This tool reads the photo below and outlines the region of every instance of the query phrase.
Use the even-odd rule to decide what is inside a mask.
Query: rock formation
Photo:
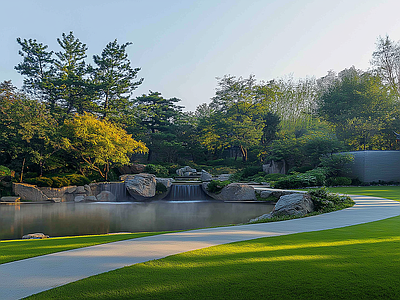
[[[131,196],[137,200],[145,200],[145,198],[149,198],[155,196],[156,190],[156,177],[152,174],[141,173],[136,175],[130,178],[125,179],[126,188]]]

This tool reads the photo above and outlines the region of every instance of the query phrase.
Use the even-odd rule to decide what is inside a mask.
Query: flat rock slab
[[[212,228],[173,233],[159,235],[105,244],[62,252],[8,263],[0,265],[0,299],[4,300],[11,299],[19,299],[46,290],[91,276],[127,266],[184,252],[228,243],[265,237],[275,236],[337,228],[370,222],[400,215],[400,202],[380,198],[364,196],[351,196],[357,204],[350,208],[325,214],[310,217],[279,222]]]

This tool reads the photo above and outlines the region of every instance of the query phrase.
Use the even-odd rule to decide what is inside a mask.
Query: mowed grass
[[[10,240],[0,241],[0,264],[9,262],[33,257],[57,252],[96,245],[101,244],[124,240],[142,237],[159,234],[164,232],[149,232],[145,233],[112,234],[100,235],[81,236],[53,238],[38,240]]]
[[[370,186],[366,187],[329,187],[328,189],[332,192],[353,195],[364,195],[384,198],[393,200],[400,201],[400,186]]]
[[[400,216],[371,223],[330,230],[266,238],[212,247],[172,256],[162,259],[139,264],[95,276],[32,296],[28,299],[400,299]]]

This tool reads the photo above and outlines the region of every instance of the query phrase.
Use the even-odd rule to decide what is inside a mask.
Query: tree
[[[214,110],[214,117],[208,121],[214,121],[210,124],[213,129],[204,131],[203,142],[217,148],[236,147],[240,152],[244,161],[248,160],[248,149],[253,146],[259,144],[261,139],[263,126],[263,116],[267,108],[263,102],[264,99],[259,97],[259,93],[257,93],[255,76],[250,75],[248,79],[232,76],[225,76],[219,79],[217,91],[210,104],[210,108]]]
[[[91,114],[85,113],[81,115],[76,114],[73,119],[66,120],[63,127],[63,140],[64,148],[73,151],[83,162],[79,167],[83,175],[86,168],[97,172],[106,180],[108,180],[108,176],[111,166],[119,166],[129,163],[130,154],[137,153],[146,153],[148,150],[144,143],[135,140],[121,128],[106,120],[100,120]]]
[[[17,92],[16,88],[11,83],[11,81],[6,81],[0,84],[0,156],[3,157],[3,162],[9,165],[13,168],[20,168],[24,165],[37,166],[41,175],[46,167],[46,163],[53,154],[60,149],[57,136],[57,131],[58,125],[43,104],[35,100],[31,100],[21,93]]]
[[[51,109],[54,110],[55,104],[54,90],[50,87],[52,86],[51,81],[53,79],[55,71],[53,55],[53,51],[47,51],[48,46],[31,39],[27,40],[25,39],[17,38],[17,43],[23,48],[18,52],[23,58],[22,62],[18,64],[15,68],[20,74],[25,76],[24,81],[24,90],[39,99],[50,104]]]
[[[392,120],[396,111],[394,97],[389,88],[383,84],[380,78],[369,73],[360,71],[353,67],[341,72],[335,82],[326,92],[322,94],[319,110],[320,116],[329,122],[335,127],[338,138],[344,141],[354,149],[376,149],[376,144],[375,146],[371,143],[374,137],[379,137],[385,128],[390,128]]]
[[[388,35],[384,37],[379,36],[376,45],[376,49],[373,53],[371,63],[371,65],[376,68],[374,69],[378,76],[380,76],[386,85],[387,83],[400,101],[400,47],[399,43],[391,40]]]
[[[166,154],[174,150],[182,145],[176,141],[176,132],[179,121],[181,119],[182,107],[175,104],[180,101],[180,99],[174,98],[167,99],[162,97],[160,92],[151,92],[147,95],[143,94],[142,96],[136,98],[136,109],[138,114],[139,122],[143,129],[141,135],[146,142],[149,148],[148,157],[148,161],[154,160],[157,154],[159,155],[164,152]],[[171,154],[170,156],[167,160],[172,160]]]
[[[132,68],[125,48],[133,43],[127,43],[119,45],[115,39],[113,42],[108,43],[100,55],[94,55],[93,58],[97,67],[92,69],[93,78],[98,87],[99,95],[98,101],[103,118],[120,115],[120,113],[126,110],[130,103],[129,99],[135,89],[143,82],[143,78],[135,81],[140,68]]]

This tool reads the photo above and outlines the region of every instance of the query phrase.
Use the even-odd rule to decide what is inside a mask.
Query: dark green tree
[[[145,142],[147,147],[149,148],[148,161],[155,160],[157,155],[167,154],[171,151],[174,151],[182,145],[176,140],[176,132],[179,121],[181,117],[183,107],[175,104],[180,101],[180,99],[174,98],[167,99],[161,96],[161,93],[149,91],[151,92],[147,95],[143,95],[136,98],[136,110],[138,114],[139,121],[137,122],[142,126],[142,131],[138,137]],[[168,160],[173,160],[171,154]]]
[[[118,44],[117,39],[112,42],[108,43],[100,55],[94,55],[93,58],[96,67],[91,70],[94,81],[98,87],[98,102],[100,110],[104,118],[109,117],[121,117],[121,112],[126,112],[129,108],[131,104],[130,98],[134,90],[143,82],[143,78],[137,80],[137,74],[140,70],[140,68],[132,68],[126,52],[126,48],[133,43]]]
[[[319,109],[319,113],[321,117],[329,122],[335,127],[336,133],[339,139],[344,141],[355,150],[364,149],[368,149],[372,150],[381,148],[377,142],[372,140],[379,140],[382,135],[382,131],[388,128],[394,129],[391,123],[399,116],[396,116],[396,107],[394,94],[391,91],[390,87],[384,85],[380,77],[353,68],[342,71],[334,83],[326,92],[322,94]]]

